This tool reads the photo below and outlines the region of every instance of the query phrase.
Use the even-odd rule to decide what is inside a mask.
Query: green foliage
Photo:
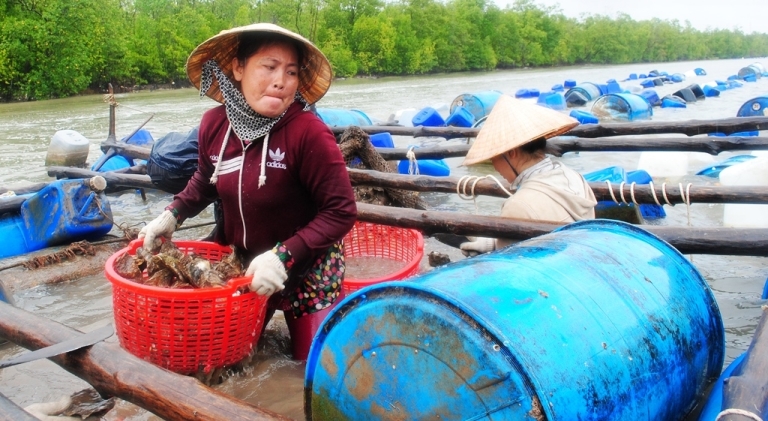
[[[297,32],[316,43],[329,59],[338,78],[365,74],[404,75],[436,72],[597,63],[628,63],[768,56],[768,34],[758,33],[745,34],[738,30],[696,30],[687,22],[658,20],[635,21],[628,16],[587,15],[579,19],[565,18],[556,7],[539,6],[534,0],[519,0],[502,11],[487,0],[250,0],[0,0],[0,100],[30,100],[69,96],[89,90],[103,91],[109,83],[118,86],[186,82],[185,62],[189,54],[202,41],[224,29],[259,22],[272,22]]]

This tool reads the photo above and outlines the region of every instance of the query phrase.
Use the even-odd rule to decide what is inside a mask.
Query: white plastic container
[[[45,166],[65,166],[84,167],[89,151],[89,140],[78,132],[73,130],[60,130],[55,133],[52,139],[48,149],[45,161]]]
[[[756,158],[727,168],[721,172],[719,177],[722,184],[728,186],[768,186],[768,156],[760,156]],[[740,204],[725,204],[724,208],[723,225],[730,227],[758,227],[763,228],[768,227],[768,205]]]

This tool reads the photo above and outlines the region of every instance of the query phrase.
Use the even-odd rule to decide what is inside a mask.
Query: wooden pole
[[[739,151],[768,150],[768,137],[699,137],[695,138],[675,137],[638,137],[589,139],[581,138],[557,137],[547,141],[559,151],[558,155],[570,152],[629,152],[652,151],[681,152],[701,152],[715,155],[727,151]],[[466,156],[470,144],[451,144],[414,149],[417,159],[440,159]],[[151,149],[147,147],[114,142],[110,143],[105,142],[100,146],[105,153],[111,149],[123,155],[136,159],[148,160]],[[386,160],[398,160],[407,159],[408,148],[379,148],[374,149]]]
[[[114,396],[133,403],[166,420],[290,420],[282,415],[249,404],[204,385],[194,378],[176,374],[153,365],[136,357],[124,350],[115,342],[100,342],[90,347],[51,358],[53,362],[89,383],[104,396]],[[82,333],[61,324],[0,302],[0,336],[28,349],[37,349],[76,337]]]
[[[653,191],[649,185],[635,185],[614,183],[609,186],[605,183],[593,182],[590,185],[598,201],[613,201],[613,196],[620,204],[633,203],[631,191],[634,191],[635,201],[640,204],[655,204],[654,195],[660,204],[684,204],[683,196],[689,199],[689,203],[729,203],[752,204],[768,204],[768,187],[758,186],[692,186],[688,188],[687,184],[653,185]],[[348,172],[353,186],[361,185],[379,187],[395,188],[412,191],[456,193],[461,177],[441,177],[387,173],[368,170],[350,169]],[[509,197],[499,185],[490,179],[482,178],[474,185],[474,194],[498,197]],[[474,180],[467,180],[461,182],[461,192],[469,195],[472,191]],[[498,176],[502,184],[509,185]]]
[[[587,138],[607,137],[625,135],[638,135],[676,133],[684,134],[690,136],[713,133],[717,132],[727,134],[745,131],[762,130],[768,129],[768,117],[735,117],[722,119],[677,121],[673,122],[663,121],[647,121],[620,123],[609,123],[580,125],[569,131],[565,135]],[[392,135],[401,136],[424,137],[442,137],[448,139],[476,137],[481,128],[436,127],[372,126],[362,126],[362,130],[369,134],[388,132]],[[329,127],[336,136],[342,134],[347,127]]]
[[[394,208],[358,203],[358,220],[419,230],[429,235],[439,233],[524,240],[550,232],[561,225],[543,222],[518,220],[493,216],[472,215],[453,212],[435,211],[424,211],[401,208]],[[757,229],[649,226],[641,226],[646,230],[666,241],[682,253],[687,254],[736,255],[753,256],[768,256],[768,229]]]
[[[107,182],[107,192],[123,187],[136,188],[147,188],[154,189],[156,188],[147,175],[109,172],[96,172],[84,169],[69,167],[51,166],[47,168],[48,175],[57,178],[90,178],[97,175],[104,177]]]

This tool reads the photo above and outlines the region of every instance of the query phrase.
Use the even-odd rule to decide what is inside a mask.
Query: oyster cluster
[[[158,252],[154,254],[139,246],[134,256],[127,252],[118,257],[115,262],[115,270],[120,276],[145,285],[172,288],[207,288],[224,286],[229,279],[242,276],[244,270],[242,262],[234,251],[226,256],[221,260],[213,264],[207,259],[194,253],[183,253],[172,241],[165,241]]]

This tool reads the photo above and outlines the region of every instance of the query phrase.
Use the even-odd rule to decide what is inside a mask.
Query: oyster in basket
[[[206,288],[226,285],[225,277],[220,273],[212,268],[210,261],[191,252],[180,260],[180,265],[184,280],[196,288]]]
[[[242,276],[244,272],[244,265],[238,253],[234,250],[229,254],[227,255],[214,265],[213,269],[221,274],[226,280]]]
[[[125,278],[133,280],[138,282],[142,282],[142,276],[144,261],[142,259],[125,252],[115,260],[114,267],[116,273]]]

